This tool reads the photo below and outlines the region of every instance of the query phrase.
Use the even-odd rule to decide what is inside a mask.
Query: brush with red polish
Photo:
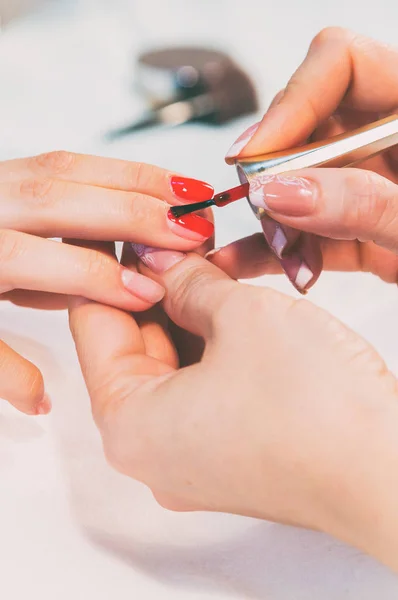
[[[169,214],[176,219],[178,219],[187,214],[201,210],[212,206],[223,207],[237,200],[247,197],[249,190],[249,183],[238,186],[234,188],[220,193],[213,196],[213,198],[199,202],[178,206],[174,206],[169,210]]]

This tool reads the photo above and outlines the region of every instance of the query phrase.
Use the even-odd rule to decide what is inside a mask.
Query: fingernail
[[[212,198],[214,194],[214,189],[210,184],[195,179],[185,178],[176,175],[172,176],[170,183],[173,193],[180,200],[187,202],[196,202],[208,200]]]
[[[301,177],[278,175],[260,175],[252,180],[250,184],[249,194],[250,202],[255,206],[286,216],[309,216],[314,210],[316,201],[317,189],[316,185],[309,180]]]
[[[170,210],[167,212],[167,222],[172,232],[181,237],[194,241],[204,241],[213,235],[214,231],[214,225],[206,219],[195,214],[189,214],[179,217],[174,217]]]
[[[52,408],[52,404],[51,400],[47,394],[45,394],[43,398],[36,408],[36,414],[39,415],[45,415],[49,414]]]
[[[176,251],[168,250],[136,244],[131,244],[133,249],[143,264],[156,273],[162,274],[167,271],[185,258],[187,254]]]
[[[254,134],[257,130],[261,122],[257,122],[259,123],[254,124],[241,134],[239,137],[230,148],[227,153],[225,157],[226,159],[235,157],[239,155],[252,138]]]
[[[124,286],[131,294],[151,303],[157,303],[163,298],[165,291],[162,286],[141,274],[127,269],[123,269],[121,277]]]
[[[268,215],[263,215],[261,219],[261,224],[265,238],[271,248],[280,259],[284,257],[285,253],[291,250],[291,249],[297,241],[300,235],[300,231],[287,226],[284,226],[277,222]]]
[[[317,237],[310,234],[301,234],[294,251],[289,253],[285,254],[281,260],[281,264],[287,275],[295,287],[300,293],[305,294],[315,283],[318,279],[321,273],[323,264],[321,248]]]
[[[314,275],[311,269],[303,262],[300,267],[296,276],[295,280],[295,284],[297,288],[301,290],[305,290],[307,285],[312,279]]]

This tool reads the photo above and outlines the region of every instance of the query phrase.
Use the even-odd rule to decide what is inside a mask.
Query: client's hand
[[[164,310],[173,322],[204,339],[205,349],[200,362],[179,369],[178,356],[167,331],[154,319],[141,323],[125,312],[80,298],[70,300],[70,324],[91,398],[94,417],[102,435],[106,457],[116,469],[149,485],[158,501],[168,509],[223,511],[274,520],[326,531],[372,553],[398,568],[398,524],[395,507],[398,500],[398,402],[397,381],[374,350],[363,340],[325,312],[303,300],[297,301],[270,290],[239,284],[199,256],[139,247],[140,270],[166,288]]]
[[[362,169],[310,169],[283,176],[270,177],[268,183],[252,195],[252,202],[258,206],[267,207],[271,216],[284,225],[322,236],[324,267],[331,270],[358,271],[370,271],[388,282],[398,282],[398,148],[394,147],[391,151],[362,163]],[[251,139],[246,136],[232,151],[231,156],[243,156],[298,146],[310,136],[312,140],[323,139],[361,126],[398,111],[398,51],[340,28],[330,28],[321,32],[312,42],[307,57],[291,79],[285,90],[277,96]],[[236,278],[251,278],[267,272],[277,271],[278,267],[267,249],[263,236],[258,234],[225,247],[211,256],[210,260]]]
[[[164,290],[161,285],[139,274],[122,268],[115,259],[96,250],[58,243],[44,238],[64,237],[97,240],[126,240],[179,250],[192,250],[212,236],[214,225],[199,216],[193,215],[183,225],[167,220],[168,205],[188,200],[201,200],[212,197],[212,188],[205,183],[183,178],[152,166],[115,160],[56,152],[36,157],[0,163],[0,293],[2,299],[10,299],[22,305],[36,304],[43,299],[48,300],[48,293],[80,295],[127,310],[139,311],[146,310],[163,297]],[[44,414],[50,410],[49,400],[44,395],[43,379],[37,368],[0,341],[0,396],[28,414]],[[37,295],[37,291],[46,292],[47,296]]]

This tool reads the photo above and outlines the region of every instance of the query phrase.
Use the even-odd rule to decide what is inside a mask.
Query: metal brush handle
[[[263,173],[267,175],[283,173],[289,171],[321,166],[328,167],[348,167],[380,153],[398,143],[398,115],[394,115],[355,130],[324,140],[293,149],[252,157],[238,159],[236,164],[242,184],[245,179],[249,182]],[[259,209],[251,205],[253,210],[258,218],[264,213],[263,209]]]

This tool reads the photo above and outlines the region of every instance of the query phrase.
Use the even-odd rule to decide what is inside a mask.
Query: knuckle
[[[144,194],[137,192],[132,192],[131,195],[130,201],[122,203],[122,210],[125,217],[129,220],[135,222],[151,222],[153,219],[153,204],[148,200],[148,196]]]
[[[379,175],[370,171],[359,171],[352,175],[348,175],[347,185],[345,191],[345,197],[343,201],[346,208],[346,222],[349,227],[353,225],[360,228],[360,233],[366,237],[373,232],[383,229],[397,219],[397,212],[393,202],[390,201],[392,183]]]
[[[17,232],[10,230],[0,230],[0,259],[2,264],[9,263],[14,261],[20,257],[24,252],[24,246],[22,242],[22,236]]]
[[[30,165],[32,170],[42,172],[44,171],[48,176],[53,176],[66,173],[72,169],[76,159],[76,154],[65,151],[55,151],[46,153],[30,158]]]
[[[337,26],[329,26],[320,30],[317,34],[313,39],[311,44],[311,48],[316,49],[323,45],[327,43],[334,42],[347,42],[352,38],[354,34],[349,30],[345,28]]]
[[[180,274],[177,278],[174,284],[174,288],[172,296],[170,298],[170,303],[173,310],[185,311],[183,310],[192,295],[195,295],[199,290],[203,283],[205,278],[204,274],[194,267],[191,268]]]
[[[35,207],[40,206],[46,206],[54,201],[53,186],[53,181],[49,179],[29,179],[24,181],[20,184],[18,196],[29,201],[34,203]]]
[[[144,163],[140,162],[128,163],[125,169],[126,180],[127,180],[129,189],[133,190],[136,189],[148,189],[151,185],[155,179],[158,167]]]
[[[95,250],[87,250],[86,258],[83,264],[83,270],[85,277],[89,278],[90,280],[95,279],[101,279],[109,273],[109,268],[116,265],[116,262],[111,258],[103,254],[99,251]]]
[[[210,279],[208,274],[205,270],[192,266],[179,275],[174,283],[172,295],[171,293],[169,299],[171,310],[177,312],[182,315],[189,311],[192,304],[192,300],[196,298],[196,304],[199,306],[203,304],[211,292],[219,301],[214,305],[213,316],[215,322],[228,299],[228,294],[224,290],[221,294],[221,286],[225,286],[225,280],[216,282]],[[231,288],[231,283],[234,288],[236,283],[228,281],[228,292]],[[211,290],[208,289],[211,285]]]
[[[357,34],[353,34],[350,40],[350,47],[354,50],[356,50],[365,55],[369,53],[373,53],[374,50],[383,47],[388,48],[387,44],[382,44],[374,39],[363,35]]]

